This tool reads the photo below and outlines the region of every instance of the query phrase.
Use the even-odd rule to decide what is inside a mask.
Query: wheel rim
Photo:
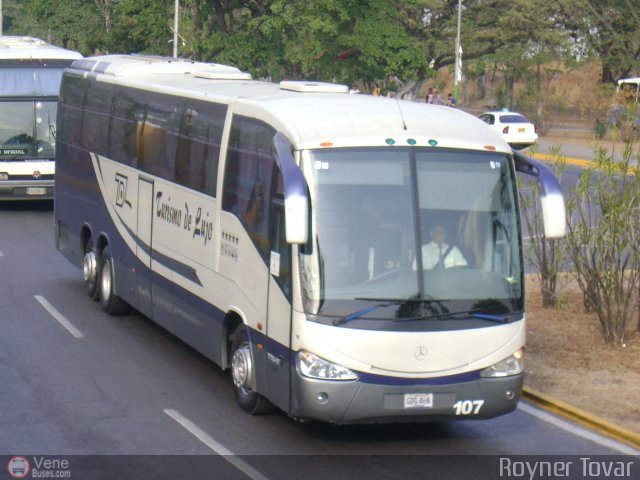
[[[240,346],[233,354],[231,367],[233,383],[239,390],[248,391],[252,389],[253,374],[253,370],[250,347],[248,342],[244,342]]]
[[[110,262],[108,260],[104,262],[102,269],[100,281],[101,295],[102,299],[106,301],[109,300],[111,293],[111,287],[112,283]]]
[[[96,276],[96,260],[95,253],[92,249],[84,255],[83,260],[83,278],[86,283],[94,283]]]

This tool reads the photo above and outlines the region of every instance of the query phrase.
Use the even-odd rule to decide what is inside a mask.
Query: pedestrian
[[[430,104],[433,103],[433,88],[429,86],[428,91],[426,98],[426,103]]]
[[[430,103],[437,104],[441,104],[441,101],[437,87],[433,89],[432,102]]]
[[[454,98],[452,93],[448,93],[447,98],[447,105],[455,108],[457,105],[457,100]]]

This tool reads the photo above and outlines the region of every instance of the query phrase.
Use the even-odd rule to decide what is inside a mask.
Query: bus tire
[[[92,239],[88,239],[85,246],[83,260],[83,278],[88,296],[94,300],[98,300],[98,269],[95,248]]]
[[[237,402],[243,410],[253,415],[258,415],[272,412],[274,409],[273,405],[264,397],[253,390],[255,387],[255,368],[253,360],[251,345],[246,330],[244,326],[240,326],[235,332],[232,344],[230,355],[231,375]]]
[[[99,298],[103,310],[110,315],[118,316],[126,313],[130,310],[128,304],[114,293],[115,275],[115,271],[112,256],[108,244],[102,251],[100,263],[98,282]]]

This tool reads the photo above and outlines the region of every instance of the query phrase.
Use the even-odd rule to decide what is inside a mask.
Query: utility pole
[[[461,27],[461,6],[462,0],[458,0],[457,32],[456,38],[455,53],[455,67],[454,90],[454,98],[458,104],[459,101],[458,85],[462,78],[462,51],[460,35]]]
[[[174,26],[173,31],[174,35],[173,40],[173,58],[178,58],[178,35],[179,13],[179,0],[175,0],[174,13]]]
[[[4,35],[3,34],[3,7],[2,0],[0,0],[0,36]]]

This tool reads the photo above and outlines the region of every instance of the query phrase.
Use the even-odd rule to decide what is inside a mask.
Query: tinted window
[[[222,135],[227,108],[223,105],[187,100],[182,116],[179,138],[177,144],[175,171],[176,181],[183,185],[212,196],[216,196],[217,173]]]
[[[58,126],[63,135],[59,140],[69,144],[77,145],[81,139],[82,127],[82,109],[86,91],[88,86],[85,80],[79,77],[70,74],[66,74],[61,88],[60,97],[60,103],[62,107],[60,111],[59,125]]]
[[[236,215],[244,225],[264,259],[268,262],[269,244],[268,240],[269,230],[268,226],[269,218],[269,200],[272,195],[272,181],[274,173],[275,165],[271,147],[275,130],[262,122],[244,117],[234,117],[231,129],[225,169],[225,181],[222,208]]]
[[[119,87],[115,91],[115,95],[109,135],[108,150],[108,156],[114,160],[121,162],[128,165],[137,166],[137,137],[138,125],[142,126],[142,121],[144,117],[144,107],[140,102],[136,102],[133,91]]]
[[[92,81],[89,85],[84,105],[85,107],[82,124],[82,146],[92,152],[96,152],[102,154],[106,154],[108,137],[109,117],[111,112],[113,95],[113,85]]]
[[[155,95],[143,95],[147,98],[145,103],[146,111],[141,137],[137,140],[139,141],[138,149],[140,166],[143,170],[166,179],[173,180],[175,173],[175,159],[182,106],[180,98]]]

